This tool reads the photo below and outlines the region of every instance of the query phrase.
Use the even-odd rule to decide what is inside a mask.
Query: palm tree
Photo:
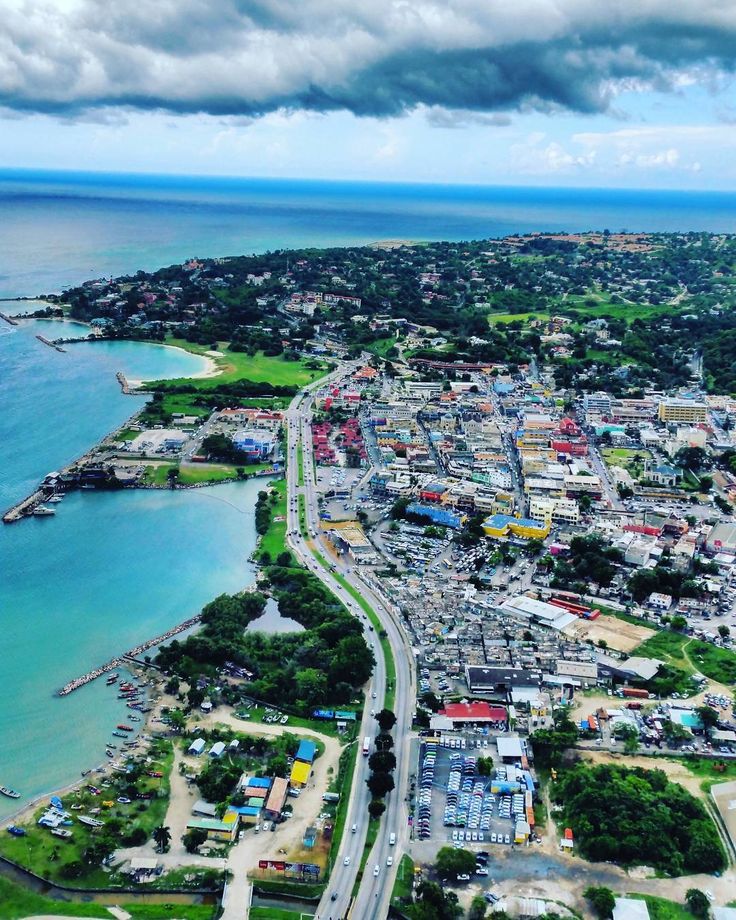
[[[161,825],[154,829],[152,837],[156,843],[158,852],[166,852],[169,848],[171,837],[170,829],[167,826]]]

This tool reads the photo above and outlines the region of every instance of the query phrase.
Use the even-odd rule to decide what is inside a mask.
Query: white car
[[[344,859],[344,866],[349,866],[350,864],[350,856],[345,856]]]
[[[390,867],[391,866],[393,865],[393,856],[389,855],[387,858],[386,865]]]
[[[377,863],[374,867],[373,872],[373,876],[377,878],[380,872],[380,867]]]

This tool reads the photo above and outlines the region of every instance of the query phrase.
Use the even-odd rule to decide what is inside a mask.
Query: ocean
[[[30,296],[59,290],[89,278],[153,269],[191,258],[244,254],[293,247],[364,244],[384,239],[459,240],[502,236],[515,232],[604,229],[642,231],[733,231],[736,227],[736,197],[735,193],[417,185],[405,184],[249,179],[228,179],[0,170],[0,297]]]

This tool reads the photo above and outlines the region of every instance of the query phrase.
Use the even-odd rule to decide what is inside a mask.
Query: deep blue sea
[[[736,230],[736,194],[499,188],[70,174],[0,170],[0,298],[55,292],[89,278],[153,269],[195,256],[222,256],[293,247],[356,244],[388,239],[476,239],[534,230]],[[254,576],[246,559],[254,545],[253,509],[257,484],[245,483],[181,492],[76,493],[63,500],[56,516],[0,528],[0,782],[20,789],[25,800],[65,784],[104,758],[104,743],[122,713],[113,693],[96,683],[62,700],[53,693],[65,681],[188,617],[216,594],[245,586]],[[134,378],[180,376],[201,369],[200,359],[164,348],[137,343],[79,344],[61,355],[37,341],[35,334],[60,335],[59,323],[27,323],[13,327],[0,323],[0,510],[31,490],[45,473],[73,459],[124,420],[138,403],[121,395],[114,374],[119,369]],[[14,805],[0,799],[0,817]],[[63,335],[76,327],[65,323]]]
[[[634,231],[698,230],[720,232],[736,230],[736,197],[735,193],[416,185],[343,182],[198,178],[0,170],[0,298],[56,291],[87,278],[158,268],[194,256],[224,256],[292,247],[359,244],[385,239],[448,240],[476,239],[537,230],[627,229]]]

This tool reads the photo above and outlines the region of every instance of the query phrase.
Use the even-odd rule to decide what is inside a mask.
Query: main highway
[[[397,764],[394,774],[396,788],[385,797],[386,807],[377,836],[366,861],[364,873],[351,910],[352,895],[365,846],[369,821],[368,758],[358,753],[343,836],[327,886],[316,913],[317,920],[335,920],[348,916],[362,920],[386,918],[398,865],[407,843],[409,831],[408,794],[410,735],[415,697],[415,674],[413,653],[393,607],[381,594],[377,584],[363,579],[357,571],[357,566],[335,555],[320,528],[318,496],[314,475],[311,431],[314,391],[346,376],[354,367],[343,363],[333,373],[317,382],[295,397],[286,413],[288,462],[287,467],[287,542],[296,555],[343,603],[363,625],[365,638],[376,662],[361,723],[357,744],[361,746],[365,736],[374,739],[379,729],[371,713],[385,707],[387,690],[394,690],[395,700],[392,706],[397,719],[393,732]],[[379,635],[353,594],[344,588],[343,579],[374,611],[391,649],[395,667],[395,686],[388,688],[386,659]],[[306,520],[306,535],[302,533],[299,517],[299,496],[303,496]],[[299,451],[303,460],[303,485],[299,484]],[[390,835],[395,833],[395,845],[389,843]]]

